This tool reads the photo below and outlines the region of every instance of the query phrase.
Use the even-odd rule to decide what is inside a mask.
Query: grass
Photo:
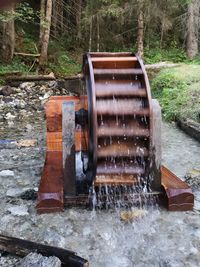
[[[55,60],[49,62],[48,67],[49,71],[53,71],[55,73],[56,77],[61,77],[63,78],[67,76],[73,76],[81,72],[81,64],[73,57],[66,52],[62,52],[58,54],[57,53],[57,57],[53,59]]]
[[[20,72],[25,73],[23,72],[28,72],[30,67],[25,64],[20,58],[16,57],[15,57],[12,62],[11,64],[5,64],[1,62],[0,63],[0,76],[2,76],[8,73],[13,72]]]
[[[191,119],[197,122],[200,122],[200,65],[183,64],[179,67],[163,70],[151,81],[152,87],[152,92],[153,96],[159,100],[163,111],[163,115],[167,121],[171,121],[179,119],[185,120],[187,119]]]
[[[185,51],[179,48],[173,47],[172,48],[164,49],[157,48],[155,49],[148,49],[150,50],[145,49],[144,53],[145,57],[145,64],[152,64],[157,63],[163,61],[167,61],[175,63],[186,62],[188,61],[187,55],[186,55]],[[200,61],[199,62],[200,64]]]

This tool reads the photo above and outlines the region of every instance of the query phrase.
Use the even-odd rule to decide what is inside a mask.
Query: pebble
[[[6,114],[5,119],[8,120],[13,120],[17,117],[14,115],[13,116],[10,112]]]
[[[9,96],[15,92],[15,91],[11,86],[7,85],[3,87],[0,89],[0,95],[7,96]]]
[[[7,209],[12,215],[20,216],[24,216],[29,215],[28,210],[28,208],[27,207],[23,205],[18,205],[20,206],[13,206]]]
[[[185,181],[195,190],[196,189],[200,189],[200,169],[198,168],[194,168],[194,169],[187,173],[185,177]]]
[[[10,170],[4,170],[0,171],[0,176],[5,177],[10,176],[14,176],[14,172]]]
[[[15,188],[10,188],[12,189],[8,189],[6,193],[6,196],[11,197],[18,197],[22,194],[24,190],[23,189]]]
[[[53,256],[51,257],[45,257],[40,254],[34,253],[30,253],[23,259],[18,263],[17,267],[61,267],[61,262],[58,258]]]
[[[35,85],[35,83],[33,82],[25,82],[20,85],[20,89],[30,89],[34,87]]]

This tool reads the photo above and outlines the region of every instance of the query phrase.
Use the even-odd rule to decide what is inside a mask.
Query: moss
[[[163,115],[168,121],[179,119],[191,119],[195,121],[200,122],[200,71],[200,65],[188,65],[184,64],[179,67],[168,69],[163,70],[153,79],[152,83],[152,93],[154,97],[158,98],[162,107]]]

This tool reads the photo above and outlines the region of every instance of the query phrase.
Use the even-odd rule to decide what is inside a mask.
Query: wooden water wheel
[[[96,185],[105,184],[133,184],[139,182],[142,187],[148,187],[148,183],[152,153],[152,102],[148,78],[142,61],[136,56],[130,53],[90,53],[85,56],[84,61],[84,72],[88,98],[89,126],[89,157],[87,174],[90,180],[95,182]]]

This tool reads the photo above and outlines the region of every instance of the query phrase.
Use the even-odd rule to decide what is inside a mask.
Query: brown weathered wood
[[[191,187],[180,179],[168,169],[162,165],[161,170],[161,182],[166,194],[167,202],[167,206],[168,210],[173,211],[186,211],[193,210],[194,202],[194,196],[192,192]]]
[[[76,195],[76,183],[75,162],[75,103],[72,101],[64,101],[62,105],[62,134],[63,152],[62,150],[63,155],[63,159],[64,179],[64,191],[65,195]]]
[[[16,81],[22,81],[20,82],[29,81],[45,81],[45,80],[49,81],[54,80],[56,79],[54,75],[53,74],[51,75],[33,75],[17,76],[10,76],[6,77],[6,82],[8,83]]]
[[[64,187],[67,193],[71,190],[68,183],[64,184],[63,159],[62,153],[63,149],[63,134],[62,129],[68,134],[68,127],[62,128],[62,120],[64,119],[62,115],[62,106],[63,102],[72,102],[74,106],[74,111],[82,108],[86,108],[85,97],[76,97],[66,96],[56,97],[56,96],[50,98],[45,107],[47,122],[47,150],[45,163],[38,192],[37,211],[39,213],[47,213],[59,211],[64,211]],[[80,132],[80,129],[75,130],[75,124],[74,129],[75,147],[71,148],[77,151],[86,150],[88,141],[87,140],[87,135],[83,135],[84,133]],[[73,182],[73,189],[74,187],[74,179],[75,174],[71,174],[71,176],[67,176],[68,182]],[[68,167],[72,167],[72,163],[76,160],[68,161],[66,158],[66,163]],[[71,192],[75,195],[74,188]],[[75,118],[75,111],[74,112],[74,120]],[[66,122],[68,120],[63,120]]]
[[[48,151],[47,150],[45,163],[40,183],[38,193],[37,205],[36,208],[37,208],[37,212],[41,214],[42,213],[59,212],[64,210],[64,199],[63,201],[64,194],[63,189],[64,185],[63,180],[62,155],[62,151],[57,151],[53,150],[55,151]]]
[[[36,252],[43,255],[48,257],[50,256],[54,256],[60,259],[62,263],[62,266],[69,267],[88,267],[89,265],[88,261],[76,255],[76,253],[72,251],[56,247],[54,247],[33,242],[17,238],[7,236],[3,235],[0,235],[0,250],[4,251],[23,257],[27,255],[32,252]]]
[[[124,174],[123,172],[123,175],[110,174],[106,175],[100,175],[98,174],[96,175],[95,186],[112,185],[132,185],[130,186],[137,184],[138,182],[137,175]]]
[[[14,52],[14,55],[25,57],[40,57],[40,54],[34,54],[19,52]]]

